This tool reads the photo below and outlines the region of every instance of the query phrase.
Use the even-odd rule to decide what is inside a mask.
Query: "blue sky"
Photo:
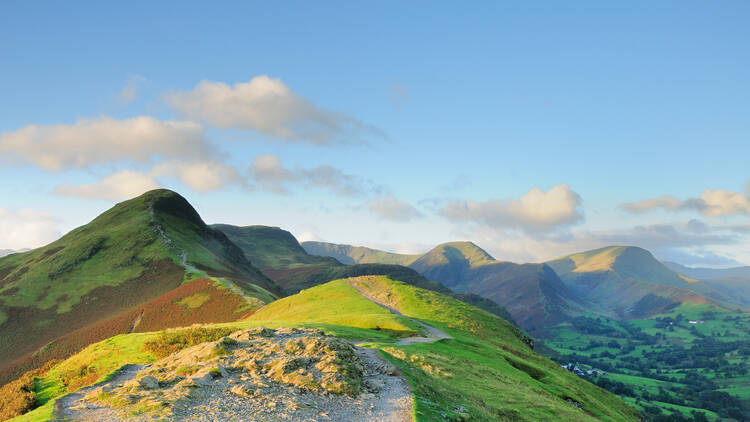
[[[628,243],[650,248],[660,257],[694,265],[750,264],[750,191],[747,161],[750,150],[750,7],[747,2],[478,2],[471,5],[391,2],[364,5],[351,2],[219,2],[212,5],[186,2],[130,2],[119,7],[92,2],[18,2],[0,5],[0,178],[0,248],[36,247],[85,222],[114,203],[155,185],[173,188],[188,198],[208,222],[279,225],[301,238],[368,245],[400,251],[422,251],[441,241],[471,238],[501,260],[536,261],[612,243]]]

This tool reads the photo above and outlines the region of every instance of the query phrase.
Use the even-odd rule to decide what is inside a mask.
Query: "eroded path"
[[[158,420],[181,421],[286,421],[292,422],[355,421],[373,422],[378,421],[412,422],[413,397],[406,381],[398,375],[396,367],[380,358],[376,349],[360,348],[312,329],[279,328],[275,330],[259,327],[239,331],[220,341],[204,343],[190,347],[149,365],[127,365],[109,382],[82,389],[59,399],[55,406],[55,420],[78,421],[143,421]],[[347,378],[348,368],[358,368],[361,384]],[[349,385],[362,385],[354,395],[343,393]],[[218,346],[230,351],[215,357]]]
[[[427,336],[415,336],[402,339],[394,344],[399,345],[408,345],[418,343],[432,343],[444,339],[453,339],[453,337],[439,329],[424,323],[416,319],[406,316],[395,308],[387,305],[372,295],[360,285],[350,279],[349,281],[350,285],[356,289],[364,297],[376,304],[386,309],[395,314],[405,318],[421,326],[425,329]]]

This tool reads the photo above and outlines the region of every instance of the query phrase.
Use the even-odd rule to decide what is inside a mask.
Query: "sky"
[[[116,203],[161,186],[185,195],[208,223],[279,225],[301,240],[323,240],[417,254],[445,241],[472,240],[500,260],[538,262],[575,252],[615,244],[642,246],[660,258],[694,266],[725,267],[750,263],[750,2],[726,1],[598,2],[369,2],[129,2],[125,3],[5,1],[0,11],[0,249],[36,248],[87,222]]]

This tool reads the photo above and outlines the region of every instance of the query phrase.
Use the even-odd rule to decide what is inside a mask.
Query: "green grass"
[[[465,414],[472,420],[498,420],[537,421],[567,419],[578,420],[637,421],[637,412],[623,403],[619,398],[596,387],[563,370],[555,363],[534,353],[523,341],[517,329],[498,317],[448,297],[382,277],[362,277],[355,279],[375,297],[382,297],[405,314],[448,332],[455,339],[426,344],[395,346],[392,342],[404,334],[419,331],[418,325],[375,304],[362,296],[345,280],[334,281],[267,305],[248,319],[237,323],[215,324],[206,327],[235,329],[260,325],[316,327],[334,335],[369,342],[370,347],[381,348],[381,354],[400,368],[415,393],[415,418],[419,421],[443,420]],[[145,343],[158,337],[160,332],[117,336],[94,345],[54,367],[40,383],[39,397],[48,401],[45,405],[19,420],[44,420],[50,416],[51,402],[63,392],[61,374],[84,366],[98,368],[100,373],[111,372],[127,363],[144,363],[153,361],[155,357],[144,349]],[[577,409],[571,402],[579,402],[583,409]]]
[[[607,375],[596,380],[605,382],[620,382],[631,388],[628,399],[658,407],[666,412],[692,410],[700,403],[709,416],[718,412],[728,416],[731,406],[711,407],[711,402],[693,401],[703,392],[717,391],[731,394],[742,400],[750,399],[750,375],[741,369],[750,367],[750,357],[743,352],[750,344],[750,315],[731,311],[711,304],[685,303],[666,313],[647,318],[622,321],[586,315],[599,321],[599,326],[614,328],[615,332],[604,335],[578,330],[571,323],[561,324],[549,331],[554,335],[544,343],[563,356],[559,357],[562,363],[576,362],[585,368],[604,369]],[[613,341],[628,348],[628,352],[607,346]],[[701,324],[689,324],[689,320],[705,321]],[[661,392],[668,392],[670,399],[666,400]],[[610,357],[601,357],[602,352],[610,353]],[[695,377],[703,381],[696,385]],[[600,345],[592,348],[593,341]],[[640,337],[639,331],[649,339]]]
[[[296,295],[279,300],[270,304],[253,314],[250,320],[283,323],[311,323],[344,326],[373,330],[377,329],[407,335],[420,332],[422,328],[418,324],[396,315],[361,296],[357,292],[346,280],[337,280],[320,286],[302,291]],[[327,301],[331,305],[323,308],[320,304]]]
[[[86,383],[77,386],[89,385],[102,380],[125,364],[132,363],[138,364],[151,362],[157,359],[153,353],[144,350],[144,343],[157,337],[156,333],[133,333],[113,337],[98,343],[93,344],[54,367],[43,377],[39,378],[37,382],[36,396],[39,403],[43,404],[65,393],[69,389],[70,374],[81,374],[81,368],[91,368],[91,375]]]

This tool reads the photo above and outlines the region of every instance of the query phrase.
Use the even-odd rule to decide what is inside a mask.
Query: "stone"
[[[154,390],[159,388],[159,383],[157,379],[155,377],[151,376],[145,376],[139,380],[139,384],[142,389],[147,390]]]

